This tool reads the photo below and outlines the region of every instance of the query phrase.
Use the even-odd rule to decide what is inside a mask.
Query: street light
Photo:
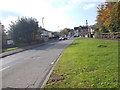
[[[42,17],[42,25],[44,28],[44,24],[43,19],[44,19],[46,18]]]
[[[91,38],[91,33],[88,26],[88,20],[86,20],[86,25],[87,29],[88,37]]]

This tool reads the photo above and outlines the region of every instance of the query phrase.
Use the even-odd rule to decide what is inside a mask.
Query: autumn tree
[[[111,32],[120,32],[120,1],[117,3],[115,3],[110,12],[110,19],[109,22],[110,20],[110,25],[109,26],[111,30]]]
[[[97,10],[98,13],[97,18],[97,22],[96,27],[99,28],[100,33],[101,32],[113,32],[117,31],[117,28],[119,28],[119,20],[120,22],[118,13],[120,12],[119,9],[119,4],[120,2],[106,2],[106,3],[98,5]]]
[[[99,28],[99,31],[102,32],[108,32],[105,27],[104,25],[105,17],[104,13],[105,5],[104,4],[100,4],[99,6],[98,4],[97,10],[98,14],[97,17],[97,21],[96,19],[97,23],[97,25],[96,23],[97,28]]]
[[[70,29],[69,28],[65,28],[60,31],[60,35],[64,35],[68,36]]]

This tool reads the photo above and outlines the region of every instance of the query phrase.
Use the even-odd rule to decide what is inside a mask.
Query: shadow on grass
[[[74,43],[70,44],[70,46],[80,45],[78,44],[80,43]]]

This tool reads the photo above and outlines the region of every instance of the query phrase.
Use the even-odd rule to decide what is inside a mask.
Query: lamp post
[[[46,18],[42,17],[42,25],[44,29],[44,24],[43,19],[44,19]]]
[[[87,29],[88,37],[90,37],[90,32],[88,26],[88,20],[86,20],[86,25]]]
[[[86,19],[86,26],[88,26],[88,21]]]

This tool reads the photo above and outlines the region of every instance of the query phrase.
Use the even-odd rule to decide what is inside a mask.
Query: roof
[[[89,27],[86,26],[81,26],[77,27],[74,27],[74,30],[86,29]]]

